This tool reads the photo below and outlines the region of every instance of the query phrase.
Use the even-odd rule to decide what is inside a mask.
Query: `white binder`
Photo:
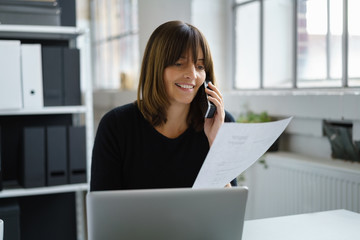
[[[0,110],[13,109],[22,109],[22,95],[21,73],[20,46],[20,41],[14,40],[0,40]]]
[[[43,96],[42,71],[42,67],[41,44],[21,44],[21,53],[22,73],[23,95],[23,104],[24,108],[42,108],[44,105]]]

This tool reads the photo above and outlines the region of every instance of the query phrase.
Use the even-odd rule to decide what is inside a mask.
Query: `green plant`
[[[272,121],[272,119],[268,114],[266,111],[264,111],[258,114],[251,111],[249,111],[245,114],[242,114],[238,117],[237,122],[242,123],[254,123],[267,122]]]

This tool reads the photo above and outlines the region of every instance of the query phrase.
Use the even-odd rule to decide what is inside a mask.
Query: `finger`
[[[224,121],[225,117],[225,112],[223,104],[217,99],[216,98],[212,98],[211,96],[208,97],[209,101],[211,101],[216,107],[216,111],[215,115],[217,119],[218,117],[222,120],[220,121]]]
[[[213,103],[216,107],[221,107],[221,109],[223,105],[221,100],[217,98],[213,97],[209,95],[208,98],[209,101]]]
[[[208,90],[211,90],[215,92],[221,99],[223,98],[221,92],[219,90],[213,83],[209,82],[208,86],[211,88]]]
[[[219,102],[223,102],[223,100],[221,94],[219,92],[208,89],[206,89],[206,93],[209,94],[207,95],[213,98],[218,99]]]

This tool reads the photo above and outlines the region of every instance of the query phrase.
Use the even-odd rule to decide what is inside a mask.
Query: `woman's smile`
[[[174,84],[182,90],[188,91],[193,90],[195,86],[192,84],[191,84],[176,83]]]

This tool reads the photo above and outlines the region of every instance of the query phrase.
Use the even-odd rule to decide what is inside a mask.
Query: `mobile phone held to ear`
[[[208,88],[208,82],[211,80],[205,80],[203,84],[199,89],[200,93],[200,106],[202,113],[205,118],[213,118],[216,111],[216,106],[208,100],[208,96],[205,91],[205,88]]]

